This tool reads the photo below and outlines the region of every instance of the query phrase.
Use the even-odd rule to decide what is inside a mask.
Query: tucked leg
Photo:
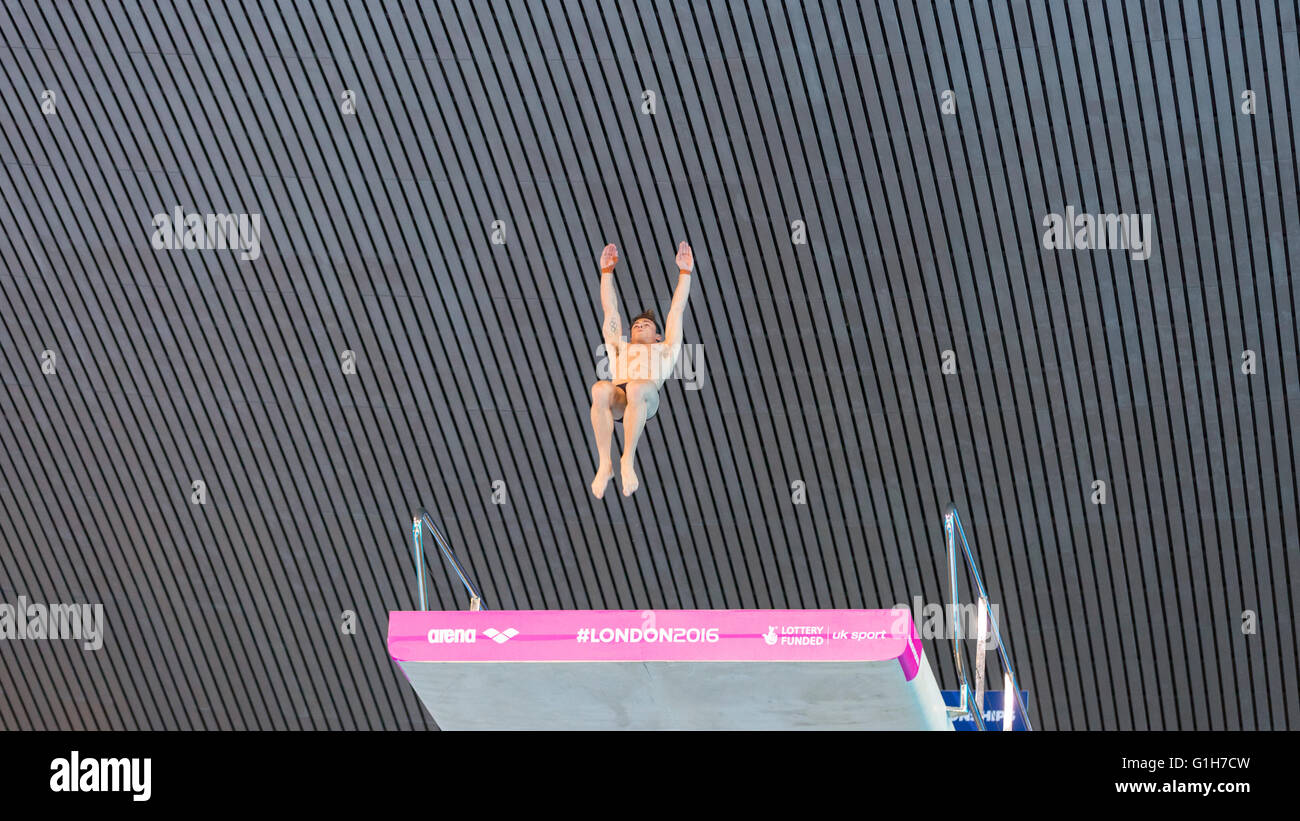
[[[626,397],[626,407],[623,420],[624,432],[624,450],[621,460],[622,493],[629,497],[639,486],[639,481],[634,469],[635,452],[646,421],[654,415],[657,410],[659,402],[658,389],[654,382],[649,380],[634,380],[624,386]]]
[[[592,393],[591,420],[599,457],[598,470],[591,486],[593,494],[598,498],[602,498],[613,471],[611,449],[615,413],[622,411],[626,400],[623,391],[608,381],[600,381],[593,384]]]

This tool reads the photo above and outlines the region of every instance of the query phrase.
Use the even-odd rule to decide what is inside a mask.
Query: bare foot
[[[596,498],[601,499],[612,476],[613,471],[612,462],[607,461],[600,464],[596,475],[591,485],[592,491]]]
[[[639,481],[634,470],[633,462],[624,458],[621,462],[621,470],[622,492],[624,496],[629,496],[639,488]]]

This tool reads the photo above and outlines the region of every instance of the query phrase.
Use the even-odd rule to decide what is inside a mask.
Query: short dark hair
[[[655,327],[656,333],[660,333],[661,329],[652,309],[647,309],[640,314],[632,319],[629,329],[633,325],[638,321],[642,319],[648,319]]]

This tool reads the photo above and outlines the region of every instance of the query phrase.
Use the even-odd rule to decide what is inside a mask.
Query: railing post
[[[419,607],[421,611],[428,610],[423,570],[422,529],[420,516],[413,519],[412,532],[414,555],[417,571],[417,581],[419,601]]]
[[[952,644],[961,697],[960,709],[963,713],[967,710],[967,689],[959,643],[960,631],[960,610],[958,598],[957,571],[955,541],[954,512],[945,513],[945,522],[950,580],[950,597],[952,636]]]
[[[1004,727],[1011,727],[1007,718],[1011,713],[1010,704],[1013,699],[1027,730],[1033,729],[1020,693],[1020,688],[996,619],[992,614],[984,586],[956,510],[952,508],[945,515],[945,524],[948,547],[951,598],[954,615],[954,652],[961,692],[961,707],[951,711],[957,714],[969,713],[974,719],[978,729],[985,729],[982,719],[984,662],[989,628],[1004,669],[1004,681],[1007,691],[1004,697]],[[968,710],[969,686],[964,673],[958,641],[960,619],[956,575],[956,548],[955,537],[960,537],[966,567],[974,578],[975,587],[972,592],[979,597],[980,617],[976,674],[978,678],[975,696],[976,709]]]
[[[471,611],[485,610],[479,590],[469,578],[448,544],[434,520],[430,518],[426,510],[421,510],[419,516],[413,524],[413,535],[417,543],[417,550],[422,557],[422,526],[426,525],[442,555],[453,570],[470,596],[470,607]],[[423,597],[423,582],[421,577],[421,592]]]
[[[1003,731],[1012,731],[1014,720],[1015,711],[1012,704],[1019,702],[1019,695],[1015,692],[1015,703],[1012,699],[1013,693],[1013,681],[1010,671],[1004,671],[1003,719]]]
[[[988,633],[989,604],[986,597],[981,596],[979,600],[978,615],[979,623],[977,633],[977,643],[975,673],[976,678],[975,695],[976,709],[983,715],[985,687],[985,667]]]

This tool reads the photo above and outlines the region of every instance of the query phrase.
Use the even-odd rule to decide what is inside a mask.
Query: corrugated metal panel
[[[152,7],[6,3],[0,10],[0,150],[2,157],[0,601],[103,602],[108,629],[103,650],[29,640],[0,643],[0,728],[432,728],[383,646],[386,611],[414,606],[408,521],[422,504],[434,512],[495,608],[872,607],[943,600],[942,510],[954,501],[965,516],[1039,726],[1047,728],[1288,728],[1297,711],[1296,562],[1297,301],[1290,275],[1300,250],[1296,171],[1300,66],[1295,3],[666,3],[284,3]],[[642,443],[641,492],[594,501],[587,488],[595,466],[587,408],[600,345],[596,257],[607,240],[621,246],[618,284],[627,310],[668,306],[675,244],[684,237],[698,255],[685,341],[704,346],[702,390],[671,383]],[[1157,250],[1144,262],[1119,252],[1045,252],[1042,218],[1066,210],[1153,213]],[[261,214],[261,256],[153,250],[151,216],[173,210]],[[432,607],[465,606],[455,581],[431,562]],[[945,644],[929,642],[941,682],[956,681]],[[359,614],[355,637],[339,632],[342,610]],[[1259,633],[1242,635],[1242,611],[1258,613]],[[1257,353],[1257,374],[1239,370],[1244,349]],[[1106,482],[1107,504],[1090,503],[1094,480]],[[193,481],[206,482],[207,504],[191,504]],[[943,90],[955,91],[956,114],[940,113]],[[341,371],[342,351],[356,352],[356,375]],[[1241,113],[1243,89],[1257,95],[1254,115]],[[343,90],[355,91],[356,114],[341,112]]]

